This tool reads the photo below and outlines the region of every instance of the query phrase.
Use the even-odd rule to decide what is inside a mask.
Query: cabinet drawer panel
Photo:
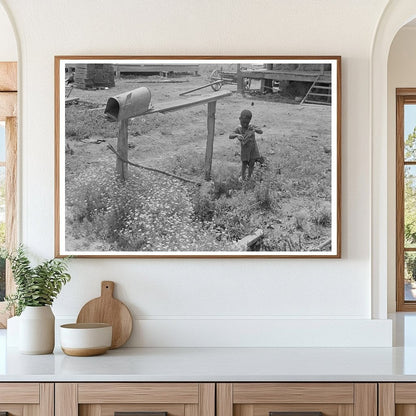
[[[412,416],[416,415],[416,405],[406,404],[397,404],[395,408],[395,413],[391,414],[394,416]]]
[[[349,404],[354,403],[353,384],[349,383],[237,383],[233,385],[233,399],[234,403],[248,404],[263,403],[326,403]]]
[[[109,384],[101,383],[80,383],[78,386],[78,403],[82,403],[86,404],[91,403],[182,403],[199,403],[199,391],[197,383],[186,383],[182,384],[178,383],[113,383]]]
[[[416,383],[396,383],[395,386],[395,403],[400,404],[412,404],[416,403]]]
[[[103,404],[101,405],[97,404],[93,405],[89,404],[90,405],[79,405],[79,412],[80,416],[89,416],[96,413],[92,412],[94,411],[101,416],[114,416],[115,412],[162,412],[160,411],[167,412],[169,416],[184,416],[184,405],[159,405],[127,404]]]
[[[0,403],[10,403],[33,404],[39,404],[39,383],[0,383]]]
[[[252,416],[269,416],[269,412],[322,412],[326,416],[338,416],[339,412],[339,404],[324,404],[318,403],[316,404],[280,404],[258,405],[253,405],[253,409]],[[235,405],[235,411],[234,416],[237,416],[245,413],[244,411],[240,413],[239,408],[243,411],[242,407],[243,408],[251,405]]]
[[[25,416],[24,411],[24,405],[13,404],[9,404],[5,405],[6,404],[0,404],[0,415],[2,411],[3,412],[8,412],[8,415],[11,416]]]

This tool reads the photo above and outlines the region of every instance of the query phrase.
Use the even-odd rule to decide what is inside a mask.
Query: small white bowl
[[[103,354],[111,347],[112,335],[112,327],[110,324],[102,323],[73,323],[69,324],[65,324],[60,326],[60,335],[61,347],[64,353],[73,356],[90,356]]]

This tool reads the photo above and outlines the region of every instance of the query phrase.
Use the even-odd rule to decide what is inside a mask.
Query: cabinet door
[[[379,383],[379,416],[416,416],[416,383]]]
[[[377,383],[219,383],[217,387],[217,416],[377,416]]]
[[[0,415],[17,416],[54,416],[54,387],[52,383],[0,383]]]
[[[211,383],[57,383],[55,387],[55,416],[112,416],[124,413],[131,416],[215,416],[215,384]]]

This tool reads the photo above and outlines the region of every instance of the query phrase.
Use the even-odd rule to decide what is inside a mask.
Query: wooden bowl
[[[61,347],[64,353],[73,356],[91,356],[103,354],[111,347],[112,335],[112,326],[105,323],[72,323],[70,324],[65,324],[60,326],[60,335]]]

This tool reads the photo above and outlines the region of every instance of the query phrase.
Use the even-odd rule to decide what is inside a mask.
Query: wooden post
[[[261,85],[260,89],[261,93],[266,93],[272,91],[273,81],[272,79],[262,79],[261,81]],[[273,64],[266,64],[266,69],[269,70],[273,70]]]
[[[263,94],[267,92],[273,91],[273,80],[271,79],[265,79],[263,78],[260,82],[260,92]],[[273,68],[273,64],[266,64],[266,69],[268,70],[272,70]]]
[[[237,72],[236,76],[237,84],[237,92],[243,94],[244,96],[244,85],[243,78],[241,72],[241,64],[237,64]]]
[[[128,125],[129,119],[124,119],[126,120],[121,120],[119,128],[119,134],[117,144],[117,152],[124,160],[128,160]],[[116,164],[116,171],[118,178],[124,181],[127,177],[128,164],[117,157]]]
[[[205,180],[208,181],[211,179],[211,173],[213,153],[213,148],[215,129],[215,121],[216,105],[216,101],[211,101],[213,102],[208,102],[208,107],[207,126],[208,130],[207,139],[205,161]]]

